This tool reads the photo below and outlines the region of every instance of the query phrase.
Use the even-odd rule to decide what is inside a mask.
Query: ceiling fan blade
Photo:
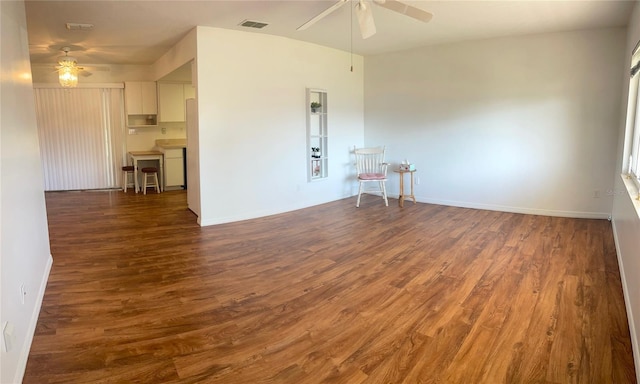
[[[298,31],[307,29],[313,25],[317,22],[333,12],[341,7],[350,0],[340,0],[319,14],[297,28]]]
[[[94,72],[110,72],[111,70],[111,68],[107,65],[82,65],[82,68],[80,69],[85,69]]]
[[[421,9],[408,5],[396,0],[374,0],[376,4],[387,9],[400,13],[426,23],[432,19],[433,15],[430,13]]]
[[[376,27],[374,21],[372,12],[370,6],[365,3],[365,1],[361,0],[356,6],[356,14],[357,16],[361,34],[363,39],[366,39],[372,36],[376,33]]]

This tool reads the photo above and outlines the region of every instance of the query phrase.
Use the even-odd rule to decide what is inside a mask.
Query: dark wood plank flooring
[[[387,208],[378,197],[364,196],[361,208],[355,209],[355,198],[265,218],[203,228],[196,226],[194,215],[186,209],[185,191],[141,195],[119,192],[46,193],[53,264],[23,383],[571,383],[636,383],[631,345],[611,227],[609,221],[545,217],[410,203],[401,209],[392,200]]]

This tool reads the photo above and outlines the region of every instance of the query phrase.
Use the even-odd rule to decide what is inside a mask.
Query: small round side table
[[[418,170],[409,170],[397,169],[393,172],[399,173],[400,181],[399,205],[399,206],[403,208],[405,198],[411,198],[415,205],[416,201],[414,194],[414,173]],[[410,194],[405,196],[404,189],[404,174],[410,173]]]

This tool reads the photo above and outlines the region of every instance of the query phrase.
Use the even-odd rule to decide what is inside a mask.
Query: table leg
[[[399,203],[400,207],[403,207],[404,197],[404,173],[401,172],[399,173],[400,177],[400,188]]]
[[[134,171],[134,183],[135,193],[138,193],[139,191],[138,172],[138,168],[137,161],[134,157],[133,161]]]
[[[164,191],[164,155],[163,155],[159,157],[159,171],[160,171],[158,184],[161,192]]]
[[[413,200],[414,204],[416,204],[416,201],[414,193],[414,172],[411,172],[410,175],[411,175],[410,178],[411,184],[410,189],[411,193],[411,197]]]

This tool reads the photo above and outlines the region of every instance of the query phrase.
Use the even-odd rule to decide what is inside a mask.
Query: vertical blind
[[[51,88],[35,88],[36,115],[45,181],[45,191],[117,188],[120,184],[120,171],[123,160],[124,134],[123,90],[119,88],[75,88],[71,89]]]

